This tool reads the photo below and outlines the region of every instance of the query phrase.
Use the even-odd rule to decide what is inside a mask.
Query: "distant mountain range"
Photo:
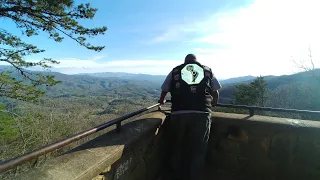
[[[71,76],[89,76],[99,78],[109,78],[107,79],[113,78],[117,79],[130,80],[147,81],[155,83],[161,83],[165,80],[166,76],[167,75],[155,75],[143,74],[139,74],[120,72],[100,72],[98,73],[82,73],[70,75]],[[228,79],[220,80],[219,80],[221,84],[225,85],[229,84],[233,84],[247,81],[249,82],[257,77],[253,76],[243,76],[241,77],[237,77]],[[0,71],[2,71],[6,69],[8,70],[9,69],[13,70],[15,69],[10,66],[1,66],[0,64]],[[59,73],[57,74],[61,74],[63,73],[53,72],[48,74],[54,74]]]
[[[141,74],[137,74],[118,72],[104,72],[100,73],[83,73],[78,75],[86,75],[94,77],[107,78],[116,78],[132,80],[138,80],[149,81],[154,82],[161,83],[165,80],[166,76],[164,75],[155,75]],[[238,83],[247,81],[251,82],[250,81],[256,78],[255,76],[245,76],[241,77],[237,77],[223,80],[219,80],[221,84],[226,85]]]
[[[241,82],[250,81],[256,78],[256,76],[244,76],[240,77],[237,77],[224,80],[220,80],[220,83],[223,85],[229,84],[233,84]]]
[[[127,97],[148,98],[158,98],[161,91],[160,87],[166,76],[158,76],[143,74],[117,73],[110,72],[69,75],[55,72],[45,73],[55,75],[57,79],[63,82],[53,87],[46,87],[47,91],[48,91],[47,96],[52,97],[69,97],[103,95],[111,96],[115,98]],[[303,72],[291,75],[275,76],[266,76],[264,77],[267,82],[270,93],[270,101],[269,105],[275,107],[279,107],[303,109],[319,109],[320,105],[320,87],[318,81],[314,78],[313,74],[320,74],[320,69],[307,72]],[[235,85],[241,83],[250,83],[257,77],[251,76],[245,76],[220,81],[223,87],[220,91],[220,103],[233,103],[233,97],[232,90]],[[2,71],[9,66],[0,66],[0,71]]]
[[[159,83],[164,81],[166,77],[167,76],[161,75],[154,75],[142,74],[138,74],[119,72],[102,72],[100,73],[87,73],[75,74],[78,75],[84,75],[101,78],[113,78],[131,80],[147,81]]]

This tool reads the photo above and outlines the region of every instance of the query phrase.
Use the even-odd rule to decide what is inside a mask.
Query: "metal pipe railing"
[[[294,113],[311,114],[319,114],[320,116],[320,111],[302,110],[294,109],[276,108],[267,107],[251,106],[244,105],[226,104],[219,103],[214,106],[219,107],[233,108],[242,109],[248,109],[249,111],[250,116],[253,116],[255,110],[265,111],[278,112]],[[165,101],[171,103],[171,100],[170,100]]]
[[[78,140],[102,130],[113,125],[116,125],[116,131],[119,132],[121,128],[121,122],[136,115],[140,114],[155,107],[160,107],[160,103],[158,103],[153,105],[139,110],[125,115],[115,119],[102,124],[86,131],[77,134],[57,142],[47,145],[29,153],[23,155],[19,157],[8,160],[0,163],[0,173],[8,170],[31,160],[60,148]],[[280,112],[296,113],[313,114],[319,114],[320,116],[320,111],[299,110],[295,109],[272,108],[268,107],[248,106],[244,105],[222,104],[218,104],[215,106],[220,107],[233,108],[248,109],[250,116],[253,116],[255,110],[267,111]],[[171,102],[171,100],[167,100],[166,102]]]
[[[159,107],[161,103],[158,103],[153,105],[125,115],[115,119],[107,122],[88,130],[82,132],[54,143],[47,145],[29,153],[23,155],[19,157],[15,158],[2,162],[1,161],[0,168],[0,173],[8,170],[31,160],[60,148],[78,140],[102,130],[115,124],[117,128],[116,131],[119,132],[121,127],[121,122],[136,115],[140,114],[155,107]]]
[[[215,106],[220,107],[233,108],[244,109],[248,109],[249,111],[250,116],[252,116],[254,115],[254,111],[257,110],[265,111],[278,112],[294,113],[311,114],[319,114],[320,116],[320,111],[301,110],[296,109],[292,109],[276,108],[267,107],[251,106],[242,105],[226,104],[218,104]]]

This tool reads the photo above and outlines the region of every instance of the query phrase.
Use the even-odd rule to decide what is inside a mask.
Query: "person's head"
[[[197,60],[195,55],[193,54],[188,54],[185,58],[185,63],[193,62]]]

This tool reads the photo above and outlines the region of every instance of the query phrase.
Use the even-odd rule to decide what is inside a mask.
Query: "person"
[[[164,104],[167,93],[170,92],[172,105],[171,110],[171,117],[170,128],[173,130],[174,134],[172,145],[172,156],[170,161],[173,179],[194,180],[201,180],[204,173],[206,150],[210,132],[212,107],[218,102],[219,96],[218,90],[222,87],[219,82],[212,72],[210,68],[199,63],[194,54],[188,54],[185,58],[185,62],[182,64],[174,68],[167,76],[162,86],[162,91],[159,103]]]

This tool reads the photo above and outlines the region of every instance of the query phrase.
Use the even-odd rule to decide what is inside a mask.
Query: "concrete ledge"
[[[87,180],[95,177],[103,172],[110,171],[112,165],[119,161],[117,166],[121,166],[120,170],[114,170],[118,172],[111,173],[112,178],[117,176],[117,179],[135,166],[143,154],[139,154],[139,150],[142,148],[146,148],[148,144],[155,134],[156,130],[166,118],[165,114],[158,112],[153,112],[139,117],[134,121],[123,125],[120,133],[116,133],[115,130],[109,132],[103,135],[98,137],[93,140],[74,149],[67,153],[52,159],[47,162],[42,166],[34,169],[28,173],[16,179],[51,180],[68,180],[72,179]],[[119,164],[122,157],[125,157],[124,164]]]
[[[235,174],[239,179],[280,180],[300,180],[305,179],[312,180],[316,180],[320,179],[320,164],[319,160],[320,156],[320,121],[314,121],[262,116],[250,116],[241,114],[221,113],[213,113],[213,119],[212,128],[209,146],[208,156],[213,164],[214,168],[222,172],[228,172],[228,174]]]
[[[228,113],[214,112],[212,116],[213,121],[217,122],[218,123],[225,123],[239,125],[244,126],[248,125],[259,124],[265,126],[271,126],[282,129],[283,128],[290,128],[307,129],[309,130],[314,129],[319,130],[320,128],[320,121],[301,120],[297,119],[282,118],[276,117],[264,116],[260,116],[256,115],[251,117],[249,115],[239,114]]]

